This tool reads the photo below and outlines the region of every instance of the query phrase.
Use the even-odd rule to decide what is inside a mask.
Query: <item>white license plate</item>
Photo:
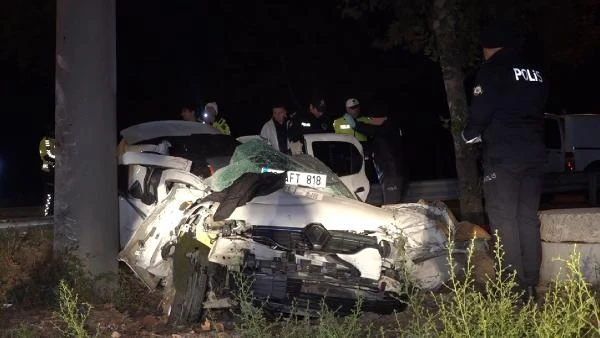
[[[286,181],[287,184],[313,187],[324,188],[326,187],[326,175],[300,172],[292,171],[288,171]]]
[[[293,171],[287,171],[286,184],[292,185],[296,185],[312,187],[319,188],[326,188],[326,180],[327,176],[323,174],[318,174],[301,172]],[[269,172],[280,173],[284,171],[274,169],[266,168],[262,168],[261,172]]]

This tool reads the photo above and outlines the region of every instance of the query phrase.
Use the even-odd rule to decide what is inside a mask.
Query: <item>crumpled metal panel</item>
[[[158,284],[160,280],[168,276],[172,271],[171,261],[165,255],[164,249],[170,241],[176,241],[180,226],[185,226],[182,222],[185,218],[188,206],[192,205],[197,200],[205,196],[206,192],[201,190],[185,188],[173,188],[165,199],[161,201],[153,211],[141,224],[125,247],[118,255],[118,260],[125,262],[149,288],[154,289]]]

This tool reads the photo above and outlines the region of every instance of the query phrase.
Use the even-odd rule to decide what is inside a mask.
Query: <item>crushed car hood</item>
[[[230,217],[232,219],[242,219],[253,225],[292,227],[303,227],[310,223],[320,223],[328,229],[335,230],[378,230],[379,227],[392,224],[394,220],[394,213],[359,201],[337,196],[309,188],[293,186],[279,190],[269,195],[256,197],[246,204],[236,209]]]

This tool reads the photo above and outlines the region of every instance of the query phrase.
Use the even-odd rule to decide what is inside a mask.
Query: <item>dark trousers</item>
[[[538,164],[495,164],[488,161],[484,164],[484,190],[486,211],[489,218],[492,234],[498,233],[504,252],[503,266],[507,268],[507,272],[516,271],[518,280],[521,287],[536,286],[539,280],[539,269],[541,257],[540,224],[537,213],[542,189],[543,177],[543,166]]]

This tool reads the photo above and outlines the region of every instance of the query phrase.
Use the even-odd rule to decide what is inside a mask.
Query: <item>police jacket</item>
[[[333,120],[327,113],[323,113],[321,116],[317,117],[311,113],[307,113],[302,115],[297,123],[298,128],[302,134],[325,133],[330,133],[334,131],[333,126]]]
[[[516,50],[511,48],[503,48],[497,52],[488,60],[482,64],[477,76],[476,84],[473,90],[469,116],[467,125],[462,135],[464,140],[469,143],[480,135],[484,146],[483,159],[501,163],[537,163],[544,162],[546,158],[544,139],[544,110],[547,93],[547,87],[546,80],[539,69],[526,64],[521,58]]]
[[[52,169],[54,169],[55,164],[56,144],[54,136],[46,136],[41,139],[39,143],[38,152],[39,150],[39,155],[42,161],[42,170],[48,172]]]

